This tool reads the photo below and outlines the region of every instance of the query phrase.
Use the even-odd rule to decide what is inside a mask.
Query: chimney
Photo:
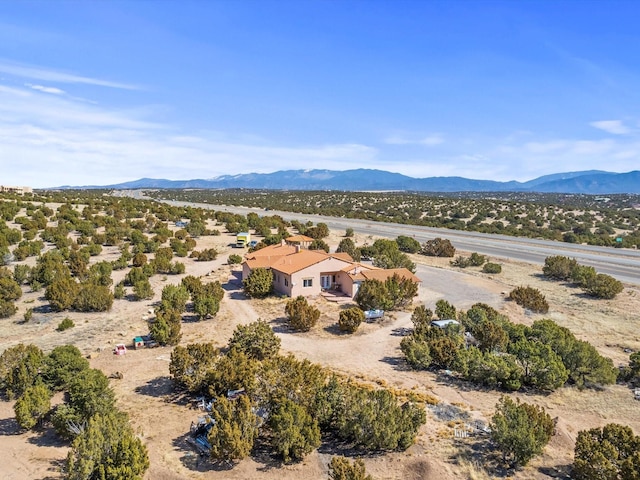
[[[285,239],[281,239],[281,246],[287,245],[286,244],[286,243]]]
[[[299,253],[300,251],[300,245],[295,245],[295,253]]]

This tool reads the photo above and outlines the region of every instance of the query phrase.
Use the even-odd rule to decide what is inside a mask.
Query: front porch
[[[339,303],[347,303],[352,301],[351,297],[346,293],[339,290],[331,289],[323,289],[321,293],[322,297],[329,301]]]

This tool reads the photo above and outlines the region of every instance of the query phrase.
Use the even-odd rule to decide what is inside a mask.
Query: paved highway
[[[448,238],[458,250],[481,253],[496,259],[502,258],[542,265],[546,257],[554,255],[561,255],[575,258],[580,264],[593,266],[598,272],[611,275],[623,282],[640,285],[640,251],[636,250],[580,245],[544,240],[426,227],[315,215],[310,215],[253,208],[220,205],[196,204],[186,202],[166,201],[170,204],[182,206],[188,205],[246,215],[249,211],[262,215],[281,215],[286,221],[297,220],[303,222],[309,221],[326,223],[330,229],[343,230],[350,227],[360,234],[392,238],[402,235],[413,237],[421,243],[437,237]]]

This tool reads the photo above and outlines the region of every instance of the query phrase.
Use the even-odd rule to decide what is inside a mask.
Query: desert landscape
[[[42,292],[24,291],[15,316],[0,321],[1,351],[21,343],[33,343],[47,352],[60,345],[71,344],[78,347],[94,367],[115,378],[110,381],[120,408],[128,413],[135,431],[149,450],[150,466],[145,479],[310,479],[327,478],[327,465],[334,455],[353,455],[350,451],[341,452],[326,443],[299,463],[283,464],[267,454],[258,452],[229,470],[198,456],[186,441],[190,425],[202,414],[195,400],[176,391],[169,374],[170,347],[135,350],[131,347],[125,355],[114,356],[111,349],[120,342],[131,346],[133,337],[148,333],[148,323],[164,285],[178,284],[185,275],[201,277],[204,282],[219,280],[226,292],[217,316],[204,321],[183,321],[181,346],[194,342],[211,342],[220,347],[225,346],[236,327],[260,319],[267,321],[282,341],[281,352],[307,359],[362,382],[430,396],[437,405],[427,407],[427,419],[414,445],[404,452],[364,456],[367,471],[376,479],[416,479],[493,478],[484,465],[489,444],[485,435],[454,438],[454,431],[473,419],[488,423],[502,392],[481,389],[444,372],[414,371],[407,367],[398,344],[413,326],[410,319],[413,306],[421,304],[433,309],[436,301],[443,298],[463,311],[478,302],[486,303],[516,322],[529,325],[537,319],[549,318],[572,331],[579,339],[588,341],[618,366],[628,363],[629,353],[640,350],[640,286],[628,284],[614,300],[596,300],[565,284],[546,280],[538,266],[495,258],[490,260],[502,264],[502,274],[489,275],[472,268],[461,270],[450,265],[450,259],[411,255],[422,283],[411,308],[388,314],[381,320],[363,324],[352,336],[339,332],[336,325],[340,309],[346,306],[318,297],[309,301],[323,312],[317,325],[307,333],[294,333],[283,324],[286,299],[274,297],[258,300],[244,297],[239,267],[226,264],[229,255],[243,252],[230,246],[236,237],[224,232],[218,236],[203,236],[197,239],[197,249],[216,248],[220,254],[215,261],[199,262],[187,257],[180,260],[187,266],[184,275],[154,275],[150,280],[156,296],[148,301],[115,300],[111,310],[103,313],[48,312]],[[577,431],[617,422],[640,432],[639,405],[628,386],[612,385],[599,390],[564,387],[545,395],[535,392],[510,393],[512,397],[543,406],[552,417],[557,417],[556,432],[542,454],[523,469],[504,474],[519,479],[568,478]],[[0,400],[0,459],[4,479],[62,479],[62,468],[69,446],[57,438],[50,426],[36,432],[23,432],[14,419],[13,402]],[[551,307],[547,314],[533,314],[505,298],[509,290],[527,284],[543,292]],[[90,261],[117,260],[119,253],[118,247],[104,247],[101,254]],[[326,240],[333,251],[345,233],[333,230]],[[63,332],[55,330],[62,318],[71,318],[76,326]],[[357,231],[353,239],[359,245],[376,240]],[[114,285],[123,279],[125,271],[113,271]],[[21,321],[28,307],[35,311],[28,323]],[[35,263],[32,256],[23,263]],[[52,403],[63,401],[55,396]]]

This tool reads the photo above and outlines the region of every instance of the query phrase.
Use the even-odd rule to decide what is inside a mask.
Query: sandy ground
[[[298,464],[283,466],[267,454],[259,454],[229,469],[216,467],[194,454],[185,441],[190,424],[201,415],[193,400],[174,394],[168,370],[171,348],[130,351],[119,358],[110,352],[115,343],[131,343],[133,336],[147,332],[146,320],[164,285],[178,283],[183,276],[155,276],[151,279],[156,295],[152,301],[115,300],[112,311],[98,314],[48,313],[41,292],[26,293],[18,303],[20,311],[11,319],[0,320],[1,350],[21,342],[33,342],[48,352],[57,345],[74,344],[90,357],[91,365],[109,374],[122,371],[124,379],[111,381],[122,409],[129,412],[134,428],[148,447],[151,464],[146,479],[326,479],[327,465],[333,455],[341,453],[326,444]],[[225,263],[229,254],[239,252],[228,247],[233,237],[224,236],[199,238],[197,249],[215,246],[222,252],[214,262],[197,262],[183,257],[188,274],[222,282],[226,291],[220,312],[215,318],[201,322],[184,322],[182,344],[207,341],[223,347],[237,325],[263,319],[271,323],[282,340],[282,349],[362,380],[389,387],[432,395],[445,404],[457,405],[473,418],[489,420],[500,392],[478,390],[444,375],[407,370],[398,345],[411,324],[409,311],[395,312],[379,322],[364,324],[354,335],[342,335],[335,329],[340,306],[320,298],[311,300],[324,312],[317,326],[308,333],[291,333],[281,326],[286,299],[247,300],[241,292],[238,266],[233,269]],[[450,267],[449,260],[414,256],[422,283],[418,300],[434,310],[436,301],[442,297],[463,310],[478,302],[488,303],[516,321],[528,324],[539,318],[550,318],[572,330],[578,337],[589,341],[618,365],[629,360],[625,348],[640,350],[640,292],[638,286],[629,286],[615,300],[605,301],[585,298],[578,289],[543,279],[538,267],[502,260],[503,274],[489,276],[474,268],[461,270]],[[524,400],[542,405],[558,420],[557,432],[541,457],[534,459],[528,467],[512,475],[518,479],[563,477],[572,461],[574,440],[578,431],[612,422],[627,424],[640,433],[639,405],[627,387],[613,385],[600,392],[563,388],[549,395],[515,394]],[[418,479],[489,478],[472,452],[487,449],[485,438],[453,439],[453,423],[439,420],[429,409],[427,423],[421,430],[415,445],[405,452],[365,457],[367,471],[377,479]],[[69,449],[50,431],[22,433],[13,418],[13,402],[0,401],[0,461],[3,479],[61,479],[60,467]],[[512,302],[504,301],[507,293],[517,285],[533,285],[545,294],[552,308],[547,315],[529,315]],[[56,332],[56,325],[68,315],[77,326],[64,332]],[[20,323],[24,311],[32,306],[36,311],[30,323]],[[117,249],[105,248],[100,258],[117,259]],[[334,233],[327,242],[335,247],[341,238]],[[357,245],[371,239],[356,236]],[[114,283],[125,273],[115,272]]]

